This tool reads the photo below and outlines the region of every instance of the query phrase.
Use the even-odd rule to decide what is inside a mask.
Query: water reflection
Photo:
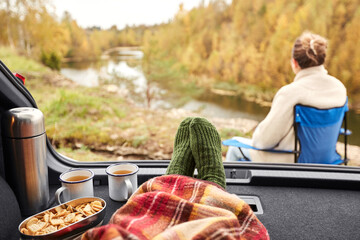
[[[207,92],[199,96],[198,100],[192,100],[185,104],[182,108],[193,111],[197,111],[209,117],[217,117],[221,116],[223,118],[246,118],[255,120],[260,121],[264,119],[269,110],[269,107],[263,107],[253,102],[248,101],[244,99],[239,96],[227,96],[219,95],[211,92]]]
[[[60,72],[65,76],[82,86],[90,87],[94,87],[106,84],[113,84],[128,93],[129,97],[137,104],[141,106],[145,106],[153,108],[170,108],[173,106],[161,97],[167,93],[167,90],[160,87],[158,83],[149,83],[146,78],[142,70],[141,61],[143,54],[141,51],[131,50],[122,50],[109,53],[109,54],[103,57],[101,61],[93,62],[71,62],[63,64]]]
[[[127,62],[125,61],[116,62],[112,61],[109,61],[106,71],[110,76],[107,77],[108,80],[115,76],[119,78],[131,80],[133,87],[134,91],[137,93],[141,93],[146,91],[147,85],[147,81],[140,66],[141,65],[138,65],[134,67],[129,66]],[[121,88],[126,87],[124,83],[120,81],[118,84]]]
[[[80,69],[63,68],[65,69],[61,69],[61,74],[62,74],[67,77],[83,86],[90,87],[98,86],[99,84],[99,74],[100,74],[98,70],[92,68],[82,69],[78,70]]]
[[[107,63],[109,62],[105,61],[92,62],[88,61],[89,62],[83,61],[85,62],[73,62],[63,63],[60,71],[62,75],[63,75],[77,83],[82,86],[91,87],[99,86],[100,82],[98,81],[103,78],[108,78],[110,77],[106,69]]]

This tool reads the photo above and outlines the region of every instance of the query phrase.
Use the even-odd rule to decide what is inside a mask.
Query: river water
[[[61,73],[68,78],[85,87],[92,87],[107,84],[111,84],[115,85],[128,94],[136,104],[153,108],[160,108],[169,109],[175,107],[198,112],[208,117],[237,118],[246,118],[261,121],[267,114],[270,108],[251,102],[245,100],[238,96],[229,96],[219,95],[211,92],[207,92],[189,98],[180,105],[165,97],[172,94],[170,89],[159,83],[148,82],[144,74],[141,66],[143,54],[140,50],[121,49],[110,55],[106,55],[102,60],[95,62],[70,62],[62,64]],[[355,145],[360,145],[360,114],[356,114],[353,110],[348,113],[348,127],[353,133],[349,138],[349,143]]]

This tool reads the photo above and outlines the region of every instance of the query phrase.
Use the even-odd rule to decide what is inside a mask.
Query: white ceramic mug
[[[61,196],[63,196],[64,203],[71,200],[82,197],[94,197],[93,182],[94,172],[89,169],[70,169],[60,175],[59,179],[63,185],[55,192],[55,198],[58,204],[62,204]]]
[[[137,165],[129,163],[117,163],[111,165],[107,167],[106,172],[108,176],[109,195],[112,200],[117,201],[125,201],[130,198],[131,195],[136,191],[138,183],[137,182],[137,173],[139,169]]]

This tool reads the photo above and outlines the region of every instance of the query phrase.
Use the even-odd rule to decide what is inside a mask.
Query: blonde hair
[[[327,40],[321,36],[305,31],[301,36],[297,38],[294,44],[292,51],[292,57],[297,61],[299,65],[302,69],[310,67],[322,65],[325,62],[327,46]]]

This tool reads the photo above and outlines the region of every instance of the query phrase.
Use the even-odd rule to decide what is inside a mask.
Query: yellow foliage
[[[203,5],[188,12],[181,10],[174,21],[154,31],[151,40],[156,39],[157,46],[151,46],[157,49],[159,58],[170,57],[177,60],[187,68],[190,74],[206,75],[219,81],[230,81],[257,85],[266,88],[278,88],[292,81],[294,77],[290,65],[291,51],[294,41],[304,31],[309,30],[328,38],[329,44],[326,65],[330,73],[344,82],[349,89],[350,97],[360,93],[360,48],[358,42],[360,38],[360,2],[356,0],[299,0],[293,1],[275,0],[234,1],[229,5],[223,5],[223,1],[217,0],[210,2],[207,6]],[[178,33],[170,42],[169,35],[165,33],[163,29],[167,29],[167,33]],[[186,38],[178,37],[180,32]]]
[[[278,88],[292,81],[294,76],[290,67],[291,49],[296,37],[306,30],[322,35],[329,40],[326,66],[330,73],[344,82],[348,89],[350,97],[360,94],[360,48],[358,42],[360,38],[360,0],[296,0],[292,1],[282,0],[268,0],[234,1],[228,6],[224,0],[212,0],[206,5],[204,0],[199,7],[186,11],[181,4],[175,18],[168,23],[155,26],[127,27],[119,32],[115,26],[107,30],[95,29],[82,29],[67,12],[59,23],[46,8],[46,0],[29,0],[32,4],[24,0],[17,1],[7,1],[10,5],[4,4],[0,6],[0,44],[11,46],[28,55],[38,58],[42,55],[90,59],[99,57],[103,51],[112,47],[141,45],[144,52],[144,71],[153,62],[168,61],[170,70],[175,66],[190,75],[206,76],[210,79],[257,85],[266,88]]]

